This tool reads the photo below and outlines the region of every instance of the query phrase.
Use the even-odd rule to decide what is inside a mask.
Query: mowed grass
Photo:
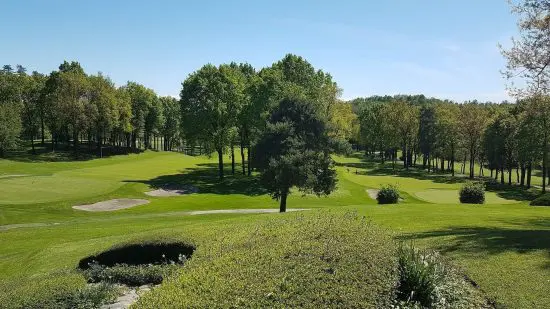
[[[240,164],[235,176],[230,175],[230,166],[226,164],[226,180],[218,182],[215,158],[185,156],[180,153],[147,153],[79,162],[60,162],[34,163],[0,160],[0,175],[32,175],[34,176],[0,178],[0,225],[40,223],[57,224],[0,230],[0,289],[29,285],[29,278],[37,279],[62,270],[73,270],[80,258],[121,242],[158,237],[207,240],[215,238],[219,227],[233,228],[280,214],[187,216],[182,213],[189,210],[247,208],[277,208],[278,204],[270,199],[258,184],[258,179],[240,175]],[[529,206],[517,196],[497,191],[487,193],[487,205],[459,205],[456,193],[464,179],[398,170],[395,176],[389,167],[363,161],[360,156],[352,157],[335,157],[338,163],[339,189],[332,196],[320,198],[295,194],[288,201],[289,208],[326,208],[336,212],[354,210],[391,229],[397,239],[440,250],[457,264],[492,297],[511,308],[546,308],[550,300],[550,208]],[[120,211],[104,213],[88,213],[71,209],[73,205],[95,202],[116,197],[148,198],[151,204]],[[366,193],[367,189],[397,183],[406,200],[400,205],[378,206]],[[166,183],[179,183],[197,186],[201,192],[192,195],[166,198],[152,198],[143,193]],[[44,182],[32,181],[41,177],[49,178]]]

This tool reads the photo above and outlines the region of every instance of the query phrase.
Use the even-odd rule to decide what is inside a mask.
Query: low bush
[[[130,286],[139,286],[149,284],[158,284],[162,283],[163,279],[175,271],[179,266],[174,264],[158,265],[128,265],[122,264],[108,267],[97,264],[92,264],[89,268],[83,271],[84,276],[90,283],[104,282],[124,284]]]
[[[201,247],[173,280],[169,280],[140,298],[134,307],[138,308],[335,308],[389,308],[393,301],[397,277],[396,247],[390,235],[367,220],[354,214],[336,214],[332,212],[311,212],[309,213],[287,214],[253,223],[243,224],[239,230],[219,231],[208,246]]]
[[[4,292],[0,294],[0,308],[20,308],[31,309],[54,308],[70,308],[87,309],[98,308],[103,304],[113,301],[120,293],[119,288],[107,283],[91,285],[86,285],[85,281],[80,274],[74,273],[68,273],[66,274],[51,274],[46,277],[36,277],[29,281],[22,280],[16,284],[0,285]]]
[[[461,203],[476,204],[483,204],[485,201],[485,188],[483,183],[477,182],[466,182],[460,190],[459,195],[459,199]]]
[[[386,186],[382,186],[377,195],[377,200],[379,204],[394,204],[398,203],[400,196],[399,191],[397,186],[393,185],[384,185]]]
[[[399,270],[399,283],[397,291],[397,300],[395,308],[489,308],[491,307],[480,291],[476,290],[459,272],[443,260],[441,256],[436,252],[422,251],[410,246],[401,246],[398,252]]]
[[[530,205],[535,206],[550,206],[550,193],[545,193],[536,198],[530,202]]]

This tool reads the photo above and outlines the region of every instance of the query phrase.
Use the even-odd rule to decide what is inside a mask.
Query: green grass
[[[0,301],[5,290],[23,291],[32,282],[41,280],[56,272],[72,273],[81,258],[119,243],[157,237],[181,240],[206,241],[220,238],[219,229],[237,230],[246,225],[280,215],[220,215],[186,216],[180,212],[191,210],[251,208],[278,208],[277,204],[258,185],[257,179],[239,175],[231,176],[229,165],[225,165],[227,178],[221,183],[216,180],[216,158],[192,157],[174,153],[146,153],[84,161],[50,162],[32,162],[0,160],[0,175],[32,175],[27,177],[0,178],[0,292]],[[338,163],[339,189],[332,196],[321,198],[293,194],[288,201],[289,208],[329,208],[336,213],[353,210],[394,231],[396,239],[412,242],[418,246],[437,249],[463,269],[490,296],[511,308],[544,308],[550,301],[550,207],[530,207],[526,199],[532,193],[513,188],[501,188],[487,192],[487,205],[459,205],[457,192],[465,178],[428,174],[414,170],[407,172],[399,170],[395,176],[390,165],[383,166],[362,160],[360,156],[349,157],[335,157]],[[73,210],[72,205],[95,202],[116,197],[148,198],[152,203],[130,209],[106,213],[89,213]],[[186,196],[163,198],[148,197],[143,193],[168,181],[196,185],[201,192]],[[383,184],[397,184],[405,201],[397,205],[379,205],[367,195],[366,188],[378,188]],[[1,224],[59,223],[60,224],[2,230]]]

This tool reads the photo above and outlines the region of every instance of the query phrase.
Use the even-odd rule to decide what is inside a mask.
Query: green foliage
[[[2,157],[7,150],[16,147],[22,129],[20,117],[20,105],[16,103],[9,103],[0,101],[0,157]]]
[[[103,282],[124,284],[130,286],[139,286],[149,284],[158,284],[162,283],[164,279],[179,268],[180,266],[175,264],[145,265],[131,265],[119,264],[111,267],[107,267],[97,264],[92,264],[89,269],[83,270],[84,277],[90,282],[94,283]]]
[[[459,199],[461,203],[476,204],[481,204],[485,203],[485,187],[483,183],[479,182],[466,182],[461,188],[459,192]]]
[[[550,193],[546,193],[541,195],[532,201],[531,200],[530,205],[535,206],[550,206]]]
[[[187,264],[179,277],[165,283],[139,299],[136,308],[209,308],[216,307],[269,308],[294,308],[298,307],[315,308],[340,307],[387,308],[392,301],[397,280],[397,265],[394,242],[386,233],[365,219],[352,213],[342,214],[314,212],[306,214],[290,215],[258,221],[227,232],[218,233],[208,248],[200,248]]]
[[[86,285],[81,275],[70,273],[50,274],[48,277],[34,278],[25,284],[18,286],[0,286],[7,292],[6,294],[0,293],[0,307],[8,309],[24,308],[29,309],[55,308],[70,309],[89,309],[98,308],[103,304],[107,302],[112,301],[119,295],[119,289],[110,284],[105,283],[90,285]]]
[[[455,269],[451,266],[447,264],[437,252],[431,252],[421,251],[411,246],[402,246],[398,250],[399,284],[397,290],[397,298],[401,302],[397,308],[457,308],[469,308],[473,309],[478,308],[489,308],[488,304],[481,293],[475,289],[470,283],[465,281],[462,275]]]
[[[304,193],[314,193],[318,195],[327,195],[334,190],[336,183],[336,173],[333,167],[333,162],[329,154],[330,148],[330,142],[325,120],[308,101],[284,99],[272,113],[264,133],[254,150],[254,162],[262,174],[260,179],[274,199],[280,199],[280,212],[286,211],[286,200],[291,188],[295,186]]]
[[[399,190],[397,186],[395,185],[385,185],[383,186],[382,186],[377,195],[377,200],[379,204],[394,204],[398,203],[400,196]]]

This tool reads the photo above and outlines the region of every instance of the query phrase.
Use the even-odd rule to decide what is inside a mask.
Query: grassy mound
[[[170,280],[140,299],[136,308],[192,308],[237,307],[259,308],[272,307],[347,307],[386,308],[392,303],[398,278],[395,244],[385,232],[353,214],[341,215],[314,213],[310,214],[289,215],[245,226],[241,229],[221,234],[207,247],[199,247],[178,278]]]
[[[546,193],[541,195],[530,202],[530,205],[535,206],[550,206],[550,193]]]

